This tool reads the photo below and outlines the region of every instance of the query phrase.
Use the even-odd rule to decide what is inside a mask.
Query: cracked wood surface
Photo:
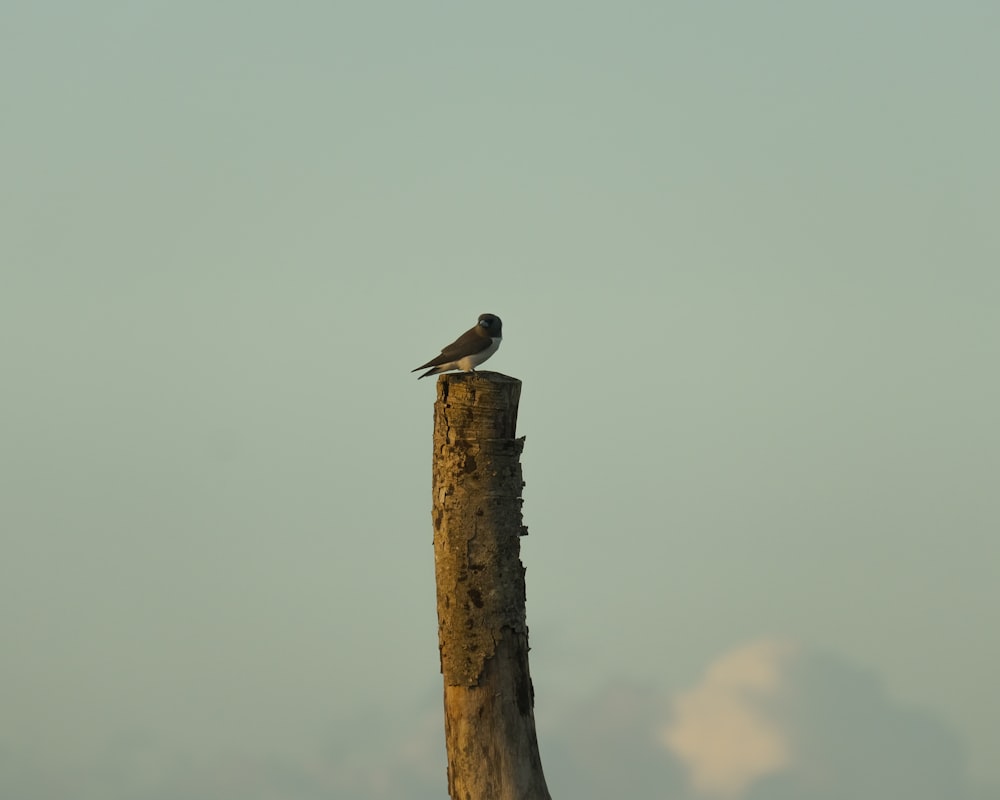
[[[438,379],[435,409],[433,478],[433,523],[441,669],[444,680],[445,722],[450,797],[463,800],[549,800],[538,752],[533,713],[533,691],[528,666],[528,634],[525,618],[525,571],[520,559],[520,536],[527,534],[521,515],[523,481],[519,459],[525,440],[514,438],[521,381],[491,372],[445,374]]]

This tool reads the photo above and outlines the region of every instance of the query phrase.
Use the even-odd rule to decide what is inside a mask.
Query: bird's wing
[[[413,370],[436,366],[456,360],[462,357],[480,352],[490,346],[492,339],[477,332],[475,327],[465,333],[452,343],[443,348],[440,354],[423,365]]]

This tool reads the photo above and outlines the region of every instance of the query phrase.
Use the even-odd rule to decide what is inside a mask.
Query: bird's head
[[[501,329],[502,323],[499,317],[488,313],[479,316],[478,321],[478,326],[483,329],[481,331],[491,337],[497,337],[501,335]]]

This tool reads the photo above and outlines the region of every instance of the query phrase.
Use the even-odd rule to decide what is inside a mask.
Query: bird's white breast
[[[462,357],[454,362],[457,368],[467,372],[473,369],[486,360],[496,352],[501,342],[502,337],[493,337],[489,346],[481,351],[477,353]]]

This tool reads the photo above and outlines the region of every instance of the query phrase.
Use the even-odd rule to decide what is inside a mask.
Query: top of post
[[[499,373],[488,371],[445,373],[438,376],[436,408],[446,415],[448,428],[478,438],[514,438],[521,386],[521,380]]]

